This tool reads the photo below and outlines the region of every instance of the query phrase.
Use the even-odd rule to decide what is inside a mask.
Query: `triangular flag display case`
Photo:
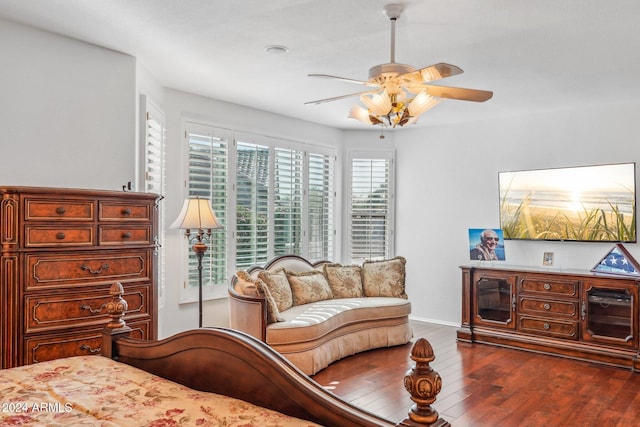
[[[623,245],[618,243],[591,269],[592,272],[599,273],[603,273],[623,275],[627,276],[640,277],[640,267],[637,262],[633,257],[626,249]]]

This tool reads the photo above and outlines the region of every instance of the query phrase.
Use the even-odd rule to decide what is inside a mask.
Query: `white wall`
[[[341,143],[342,132],[335,129],[274,114],[179,91],[166,89],[163,96],[167,128],[167,192],[165,200],[167,219],[170,224],[177,215],[187,194],[184,185],[185,179],[186,151],[183,126],[184,119],[193,120],[219,127],[255,133],[338,148]],[[166,246],[167,274],[165,288],[165,306],[159,314],[159,331],[161,338],[184,330],[197,327],[197,302],[180,304],[181,272],[180,266],[181,260],[186,260],[184,239],[181,230],[168,230]],[[203,308],[203,326],[228,326],[228,298],[205,301]]]
[[[132,155],[135,145],[135,59],[127,55],[5,21],[0,19],[0,80],[2,87],[0,98],[0,185],[18,185],[119,190],[135,177],[135,161]]]
[[[397,133],[395,142],[397,163],[396,174],[397,205],[396,212],[396,253],[407,257],[407,289],[412,302],[414,317],[459,325],[461,305],[461,275],[458,266],[470,263],[468,256],[468,228],[499,227],[498,171],[630,162],[640,162],[638,143],[640,136],[640,122],[636,116],[640,106],[639,101],[631,104],[589,107],[579,110],[556,111],[523,117],[427,128],[422,130],[405,129]],[[589,270],[612,248],[612,243],[506,241],[506,264],[541,266],[543,251],[555,252],[555,268],[575,268]],[[640,245],[624,244],[635,258],[640,261]]]

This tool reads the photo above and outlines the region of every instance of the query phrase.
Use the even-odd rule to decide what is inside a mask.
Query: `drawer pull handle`
[[[91,269],[92,268],[86,265],[82,265],[81,268],[83,271],[87,271],[92,274],[100,274],[104,271],[109,269],[109,265],[105,263],[99,269],[95,270]]]
[[[545,303],[543,306],[544,309],[546,310],[550,310],[551,307],[549,303]]]
[[[62,215],[66,213],[66,209],[63,207],[60,207],[56,208],[56,213],[60,215]]]
[[[93,309],[88,305],[81,305],[81,309],[86,310],[87,310],[91,313],[94,314],[102,312],[102,310],[106,307],[106,303],[105,303],[97,309]]]
[[[126,208],[122,210],[122,214],[125,215],[131,215],[131,210],[130,208]]]
[[[550,329],[550,325],[548,323],[544,323],[543,326],[544,329],[546,330]]]
[[[129,232],[125,232],[122,234],[122,238],[127,239],[131,238],[131,233]]]
[[[544,283],[543,287],[545,290],[549,290],[551,289],[551,285],[548,283]]]
[[[56,238],[60,240],[66,239],[65,238],[66,236],[64,232],[59,232],[56,234]]]
[[[102,351],[101,347],[95,348],[95,349],[87,345],[84,344],[80,346],[80,348],[81,350],[88,351],[93,354],[96,353],[98,353]]]

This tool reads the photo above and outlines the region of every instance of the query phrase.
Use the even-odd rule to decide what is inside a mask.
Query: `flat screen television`
[[[571,241],[622,242],[636,242],[635,163],[615,164],[504,172],[499,173],[500,224],[505,239]]]

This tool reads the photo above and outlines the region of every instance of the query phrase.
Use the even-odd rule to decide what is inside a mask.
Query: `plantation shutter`
[[[351,163],[351,196],[350,203],[351,219],[350,254],[352,261],[367,259],[384,259],[392,256],[392,208],[390,191],[391,185],[391,172],[392,162],[391,158],[371,158],[353,157]]]
[[[269,147],[249,142],[238,142],[236,146],[237,151],[236,186],[236,268],[243,269],[256,264],[264,264],[270,258],[269,247],[269,160]]]
[[[228,221],[227,212],[229,192],[228,183],[228,153],[230,134],[227,130],[191,123],[186,123],[186,134],[188,142],[188,193],[189,197],[198,197],[210,200],[213,211],[224,228],[212,230],[211,241],[207,244],[208,249],[203,258],[203,286],[212,285],[226,285],[227,277],[227,262],[226,225]],[[197,288],[198,280],[197,259],[193,251],[189,249],[188,286]]]
[[[151,102],[143,94],[141,97],[141,104],[144,105],[146,110],[144,140],[144,191],[157,194],[162,197],[165,193],[165,141],[166,137],[165,126],[165,116],[163,112]],[[157,237],[158,251],[158,305],[160,308],[164,306],[165,286],[165,236],[166,222],[164,204],[158,202],[158,233]]]
[[[334,181],[334,156],[323,154],[309,153],[308,160],[308,259],[312,261],[327,260],[333,260],[334,236],[334,202],[335,198]]]
[[[274,181],[274,189],[273,193],[274,203],[274,256],[289,254],[302,255],[302,191],[303,179],[302,175],[303,161],[303,152],[280,148],[275,148]]]

